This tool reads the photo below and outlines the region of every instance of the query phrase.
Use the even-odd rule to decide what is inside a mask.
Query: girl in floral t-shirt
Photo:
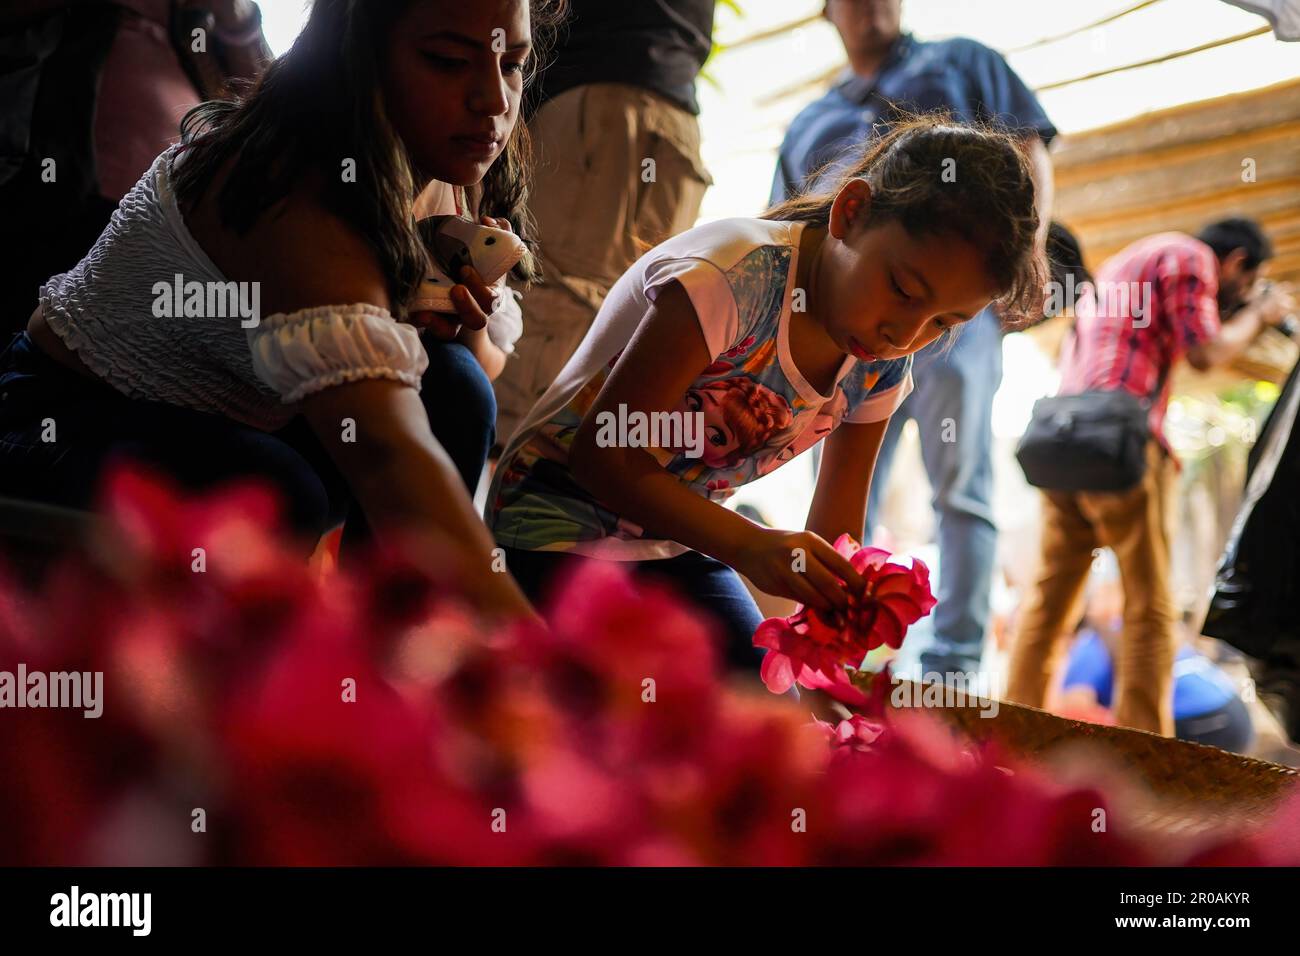
[[[1042,295],[1033,184],[1027,160],[1010,136],[926,118],[902,124],[872,145],[833,192],[796,197],[756,219],[727,219],[695,228],[650,250],[614,285],[585,340],[506,447],[489,499],[488,522],[522,588],[537,599],[561,569],[579,559],[632,562],[638,573],[671,578],[687,597],[720,620],[735,664],[757,661],[750,640],[761,616],[737,572],[765,591],[820,608],[845,606],[844,588],[862,581],[828,542],[844,532],[860,536],[871,472],[887,421],[911,389],[911,356],[998,299],[1020,311]],[[773,470],[826,438],[825,454],[805,531],[765,529],[720,504],[738,487]]]

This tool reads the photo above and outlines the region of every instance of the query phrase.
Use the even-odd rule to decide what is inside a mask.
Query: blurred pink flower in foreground
[[[833,751],[868,752],[873,744],[883,732],[883,726],[879,723],[871,721],[859,713],[834,725],[816,718],[813,723],[827,737]]]
[[[109,529],[97,549],[58,568],[36,594],[0,582],[0,671],[15,665],[104,672],[104,713],[94,721],[66,709],[6,711],[0,758],[9,785],[0,788],[0,864],[433,865],[738,865],[1300,863],[1300,795],[1257,835],[1191,843],[1124,832],[1122,812],[1103,833],[1091,825],[1104,794],[1050,782],[999,753],[968,753],[929,715],[886,711],[887,670],[856,694],[866,711],[838,724],[809,724],[796,702],[724,683],[709,623],[664,587],[635,580],[611,563],[594,562],[579,570],[545,611],[549,625],[485,629],[439,586],[392,554],[320,579],[289,555],[258,498],[227,494],[192,501],[139,474],[112,483]],[[873,642],[893,640],[932,605],[923,565],[903,570],[869,548],[855,554],[870,582],[847,622],[811,624],[817,668],[800,663],[806,685],[849,686],[841,665]],[[195,842],[186,827],[194,806],[208,809],[208,835]],[[206,571],[192,568],[194,547],[206,547]]]
[[[872,753],[874,745],[886,731],[883,722],[871,720],[861,714],[853,714],[850,718],[841,720],[836,724],[814,718],[813,728],[825,738],[830,748],[829,765],[833,766],[842,761],[859,759]]]
[[[900,647],[908,627],[930,612],[936,602],[930,590],[928,567],[917,558],[909,568],[889,560],[889,553],[879,548],[861,547],[846,533],[835,542],[836,551],[848,559],[867,582],[861,592],[850,592],[847,612],[826,613],[801,605],[791,617],[765,619],[754,635],[754,646],[769,649],[762,666],[762,679],[772,693],[783,694],[796,684],[811,689],[823,689],[847,703],[861,704],[861,695],[850,686],[843,667],[858,667],[869,652],[879,646]]]

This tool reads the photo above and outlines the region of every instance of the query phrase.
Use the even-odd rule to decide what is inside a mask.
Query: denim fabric
[[[988,308],[961,330],[947,351],[940,341],[916,354],[914,365],[915,388],[889,422],[872,480],[868,508],[868,527],[876,520],[901,431],[909,417],[917,422],[924,465],[934,492],[932,502],[936,514],[940,560],[931,647],[922,649],[923,661],[929,656],[946,661],[944,669],[978,670],[988,619],[997,540],[992,505],[992,402],[1002,378],[1001,334],[996,316]]]
[[[0,495],[78,508],[92,508],[103,471],[115,461],[130,459],[158,470],[189,490],[201,490],[235,479],[253,477],[268,480],[281,494],[292,529],[310,542],[352,513],[348,538],[356,542],[367,537],[363,521],[334,465],[300,416],[279,432],[269,433],[217,416],[161,403],[129,398],[104,384],[81,376],[46,357],[23,332],[0,355]],[[490,383],[470,351],[461,344],[426,342],[430,363],[423,379],[421,396],[434,434],[448,452],[471,493],[476,486],[492,441],[495,404]]]
[[[879,72],[871,79],[857,76],[847,69],[829,92],[803,109],[791,123],[781,147],[771,195],[773,205],[809,186],[821,189],[838,180],[847,166],[861,156],[864,144],[870,143],[903,113],[950,112],[958,122],[985,122],[1018,133],[1035,132],[1048,144],[1058,133],[1034,95],[999,53],[970,38],[956,37],[935,41],[921,41],[905,33],[899,37]]]
[[[692,550],[673,558],[628,563],[633,574],[665,581],[677,590],[681,596],[711,618],[721,629],[725,643],[722,649],[726,664],[733,669],[754,671],[760,665],[765,652],[752,646],[752,636],[763,619],[758,607],[736,571],[715,559]],[[564,573],[580,562],[594,559],[562,552],[530,551],[506,548],[506,565],[530,600],[543,605]]]

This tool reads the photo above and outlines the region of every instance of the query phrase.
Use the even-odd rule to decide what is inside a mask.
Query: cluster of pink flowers
[[[1022,768],[1009,776],[991,759],[971,759],[925,716],[886,717],[882,707],[834,727],[813,722],[797,702],[723,680],[707,625],[666,590],[630,580],[611,564],[588,567],[546,612],[550,627],[487,628],[399,556],[378,553],[357,572],[319,574],[277,545],[274,502],[254,489],[187,501],[139,474],[123,473],[107,488],[110,528],[86,557],[59,566],[35,594],[0,583],[0,669],[104,672],[102,718],[86,719],[79,710],[25,709],[0,712],[0,864],[734,864],[1052,864],[1300,861],[1293,843],[1282,860],[1274,834],[1226,839],[1213,846],[1146,842],[1126,831],[1116,807],[1106,832],[1094,831],[1095,808],[1110,806],[1101,792],[1057,786]]]
[[[930,590],[928,567],[917,558],[909,568],[889,560],[890,554],[880,548],[861,547],[845,533],[835,541],[835,548],[865,580],[862,590],[848,590],[849,605],[845,612],[828,613],[800,605],[791,617],[766,619],[755,634],[754,646],[768,649],[762,668],[762,679],[772,693],[783,694],[796,684],[809,689],[821,689],[851,706],[865,704],[862,694],[850,684],[844,666],[859,667],[868,653],[881,645],[899,649],[909,627],[932,610],[936,602]]]

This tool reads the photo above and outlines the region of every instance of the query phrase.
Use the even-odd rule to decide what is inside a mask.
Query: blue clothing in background
[[[803,109],[791,124],[781,148],[771,198],[775,204],[803,188],[810,175],[832,160],[850,158],[903,111],[914,112],[949,111],[958,121],[991,123],[1009,130],[1036,133],[1049,144],[1057,132],[1034,95],[997,52],[972,39],[960,37],[931,42],[921,41],[903,33],[877,76],[868,80],[849,72],[824,96]]]
[[[1253,734],[1249,716],[1235,688],[1226,675],[1205,656],[1184,645],[1177,652],[1174,667],[1174,713],[1177,737],[1207,743],[1230,750],[1241,750],[1248,745]],[[1086,686],[1095,690],[1099,705],[1111,707],[1113,688],[1113,665],[1107,645],[1095,630],[1085,629],[1072,645],[1063,682],[1063,688]]]
[[[939,603],[934,612],[932,639],[920,656],[923,672],[973,671],[979,668],[988,620],[997,535],[992,506],[992,401],[1002,379],[1001,326],[992,309],[985,309],[959,334],[949,350],[936,342],[915,355],[915,390],[891,418],[873,474],[865,540],[879,510],[894,451],[907,419],[917,420],[924,463],[932,487],[942,570],[935,583]],[[903,33],[875,77],[865,79],[850,72],[823,97],[807,106],[793,121],[781,148],[771,196],[775,204],[808,185],[827,185],[903,112],[948,111],[957,121],[982,122],[1052,141],[1057,132],[1035,97],[997,52],[967,37],[925,42]],[[943,440],[950,422],[961,421],[960,441]]]
[[[962,329],[951,349],[928,347],[915,354],[914,365],[915,388],[888,422],[871,479],[864,540],[869,540],[872,527],[879,522],[889,475],[904,427],[909,419],[917,421],[923,463],[931,485],[940,563],[933,585],[938,602],[931,621],[934,633],[920,656],[923,672],[974,671],[980,667],[996,562],[997,534],[993,511],[992,403],[1002,377],[1001,331],[995,313],[987,308]],[[959,422],[958,441],[942,441],[946,429]]]

